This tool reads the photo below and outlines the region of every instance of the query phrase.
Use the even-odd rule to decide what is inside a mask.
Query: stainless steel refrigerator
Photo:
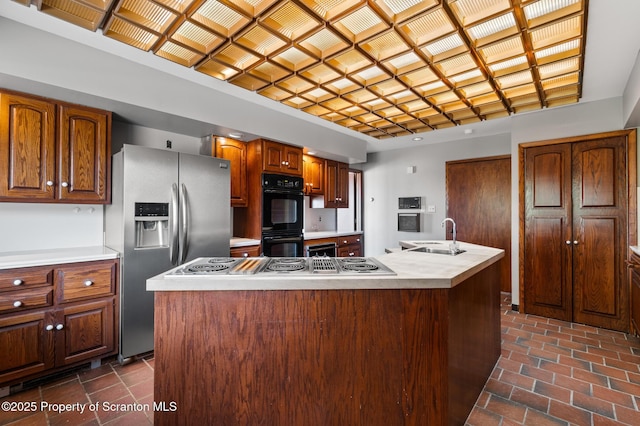
[[[146,279],[198,257],[217,256],[229,256],[230,230],[230,180],[228,160],[199,155],[192,155],[132,145],[124,145],[121,151],[113,155],[112,168],[112,203],[106,206],[104,216],[105,245],[120,252],[120,330],[119,361],[124,362],[130,358],[153,350],[154,302],[153,292],[146,292]]]

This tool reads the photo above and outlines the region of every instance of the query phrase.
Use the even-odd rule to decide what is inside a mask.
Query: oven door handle
[[[267,194],[272,194],[293,195],[303,195],[305,194],[301,191],[295,190],[284,190],[268,189],[264,189],[263,192]]]
[[[265,241],[274,241],[286,243],[287,242],[300,242],[304,240],[305,239],[302,236],[298,237],[286,237],[282,238],[278,237],[263,237],[264,242]]]

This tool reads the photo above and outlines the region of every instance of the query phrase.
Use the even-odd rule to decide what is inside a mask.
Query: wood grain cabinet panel
[[[323,159],[307,155],[303,155],[303,159],[304,165],[303,170],[304,184],[305,186],[304,191],[306,195],[320,195],[324,194],[324,184],[325,160]]]
[[[87,107],[63,103],[30,95],[0,90],[0,201],[81,203],[104,204],[110,202],[111,113]]]
[[[524,212],[525,216],[524,239],[524,312],[610,329],[628,332],[630,327],[628,274],[625,266],[630,236],[636,237],[629,229],[630,213],[629,190],[635,191],[635,183],[630,183],[629,168],[635,168],[635,161],[631,160],[627,152],[635,152],[635,133],[629,137],[626,131],[562,143],[531,147],[524,149]]]
[[[303,152],[301,148],[266,140],[262,140],[262,168],[264,172],[276,173],[299,176],[303,176]]]
[[[0,357],[0,383],[7,383],[20,378],[42,373],[53,368],[55,362],[53,344],[54,346],[54,337],[52,331],[45,328],[51,323],[51,315],[48,311],[39,311],[31,312],[8,316],[0,316],[0,345],[3,349],[3,353]]]
[[[0,347],[9,349],[5,355],[0,356],[0,386],[9,385],[23,380],[58,371],[64,368],[117,353],[118,323],[116,314],[118,305],[117,294],[117,259],[4,270],[0,272]]]
[[[630,291],[631,295],[630,298],[631,306],[630,310],[631,320],[631,333],[640,338],[640,257],[634,253],[630,257]]]
[[[114,299],[107,299],[94,302],[73,305],[63,308],[58,315],[63,328],[59,331],[64,330],[62,337],[56,340],[56,364],[61,365],[67,365],[94,358],[112,352],[115,347],[115,338]]]
[[[231,257],[259,257],[261,252],[261,245],[254,245],[252,246],[232,247],[230,250]]]
[[[107,179],[110,154],[109,128],[110,124],[110,113],[87,108],[68,105],[61,105],[58,110],[59,126],[59,181],[58,198],[62,200],[100,203],[106,201],[109,184]]]
[[[348,164],[331,160],[326,160],[325,165],[325,208],[345,208],[349,206],[349,168]]]
[[[33,201],[43,202],[49,200],[54,200],[55,195],[53,184],[55,177],[55,105],[45,100],[14,93],[0,92],[0,200]]]
[[[236,207],[246,207],[248,202],[247,169],[247,148],[246,143],[232,139],[220,137],[214,137],[214,156],[220,158],[226,159],[230,161],[231,199],[231,206]]]

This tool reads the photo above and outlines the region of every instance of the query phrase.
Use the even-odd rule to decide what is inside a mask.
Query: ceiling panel
[[[507,116],[511,114],[575,103],[581,99],[588,0],[284,0],[30,0],[40,11],[166,59],[369,136],[382,139],[423,132]],[[28,6],[28,0],[15,0]]]

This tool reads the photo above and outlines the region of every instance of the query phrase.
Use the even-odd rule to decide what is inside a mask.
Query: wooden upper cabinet
[[[301,148],[278,143],[272,141],[262,140],[262,149],[263,171],[268,172],[299,176],[303,176],[303,152]]]
[[[303,155],[304,170],[304,174],[303,174],[305,190],[303,191],[308,195],[320,195],[324,194],[324,179],[325,159],[315,157],[307,155]]]
[[[47,101],[18,94],[0,92],[0,201],[32,201],[41,202],[54,199],[55,161],[55,105]]]
[[[325,198],[325,208],[346,208],[349,204],[349,168],[348,164],[331,160],[326,160],[325,173]]]
[[[214,157],[223,158],[230,161],[231,189],[231,206],[238,207],[246,207],[248,202],[247,169],[247,146],[244,142],[232,139],[221,137],[214,137]]]
[[[0,91],[0,200],[22,202],[59,202],[105,204],[110,202],[110,147],[111,113],[86,107],[60,103],[55,101],[19,93]]]
[[[109,132],[110,128],[111,114],[107,112],[69,105],[60,105],[58,110],[59,126],[59,178],[57,183],[58,199],[63,200],[101,203],[106,201],[109,190],[108,170],[110,155]]]

